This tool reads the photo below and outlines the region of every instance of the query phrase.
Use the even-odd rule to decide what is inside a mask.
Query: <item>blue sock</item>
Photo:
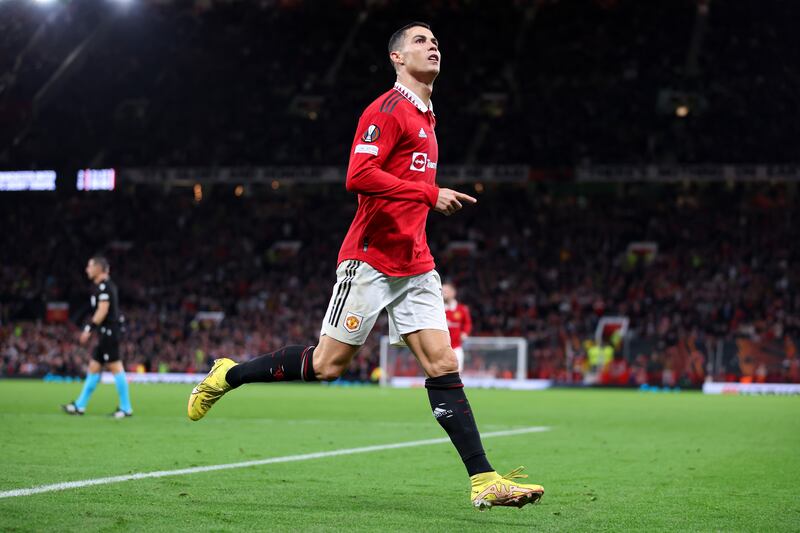
[[[85,409],[91,396],[100,380],[100,373],[87,373],[83,389],[78,399],[73,403],[80,409]]]
[[[113,375],[119,397],[120,409],[130,414],[132,411],[129,394],[129,389],[125,372],[123,371]]]

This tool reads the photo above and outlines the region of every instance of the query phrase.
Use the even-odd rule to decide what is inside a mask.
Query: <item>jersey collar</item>
[[[423,113],[427,113],[429,110],[433,115],[433,110],[432,101],[427,107],[425,104],[417,95],[408,88],[398,81],[396,81],[393,88],[401,94]]]

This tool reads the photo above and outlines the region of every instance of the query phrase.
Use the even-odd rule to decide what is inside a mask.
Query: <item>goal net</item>
[[[527,340],[520,337],[470,337],[464,341],[464,367],[460,377],[467,387],[486,387],[520,389],[531,389],[546,388],[551,382],[544,380],[527,380]],[[380,343],[380,363],[381,373],[380,382],[382,386],[403,387],[424,387],[425,375],[415,357],[408,348],[389,345],[389,336],[382,336]]]

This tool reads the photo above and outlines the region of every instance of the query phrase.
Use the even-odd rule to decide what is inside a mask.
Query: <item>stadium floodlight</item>
[[[56,2],[56,0],[32,0],[36,3],[42,5],[47,5],[52,4]]]

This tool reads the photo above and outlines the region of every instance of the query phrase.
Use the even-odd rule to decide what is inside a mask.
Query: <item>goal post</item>
[[[528,343],[526,339],[521,337],[468,337],[464,343],[464,368],[460,375],[464,384],[471,387],[524,389],[536,389],[550,387],[550,380],[527,380]],[[415,357],[407,347],[391,346],[388,335],[380,338],[380,386],[405,387],[424,387],[425,375]]]

